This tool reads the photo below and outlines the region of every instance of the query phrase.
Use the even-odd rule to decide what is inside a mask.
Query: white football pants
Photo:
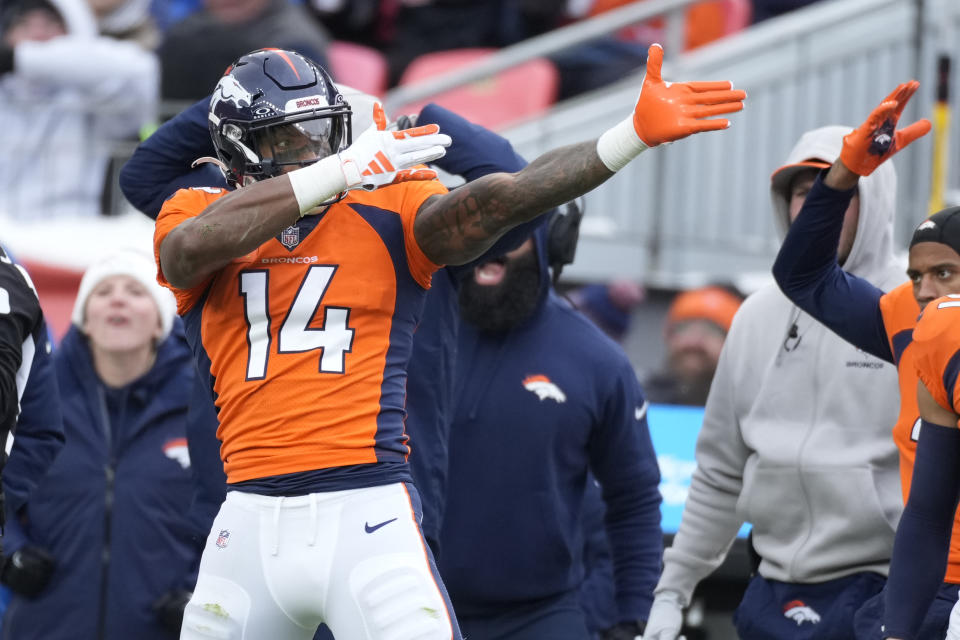
[[[948,628],[946,636],[946,640],[960,640],[960,600],[954,605],[951,611]]]
[[[196,589],[185,611],[180,640],[311,640],[318,625],[324,621],[338,640],[462,640],[446,593],[419,528],[407,484],[398,484],[293,497],[274,497],[230,491],[213,524],[203,552]]]

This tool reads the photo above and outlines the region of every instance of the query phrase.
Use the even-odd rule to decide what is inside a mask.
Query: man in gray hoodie
[[[853,638],[853,614],[862,602],[883,589],[896,527],[902,509],[897,450],[890,434],[899,403],[896,369],[879,359],[855,348],[795,307],[772,282],[749,297],[734,317],[710,391],[696,449],[697,464],[679,528],[671,548],[667,549],[644,640],[674,640],[680,632],[683,613],[697,584],[721,564],[744,521],[752,524],[752,541],[761,561],[733,618],[740,638],[823,639]],[[887,290],[904,280],[903,266],[896,263],[891,250],[896,183],[893,167],[888,163],[860,182],[858,198],[848,208],[838,256],[844,268]],[[847,127],[824,127],[804,134],[771,180],[776,222],[783,233],[797,214],[816,173],[837,159]],[[870,404],[857,399],[870,396]]]

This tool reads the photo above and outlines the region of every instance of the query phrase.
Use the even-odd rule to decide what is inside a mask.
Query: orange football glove
[[[666,83],[661,76],[663,50],[659,43],[649,46],[646,72],[633,116],[634,129],[641,141],[649,147],[681,139],[694,133],[726,129],[731,125],[727,119],[705,119],[710,117],[742,110],[746,92],[733,89],[730,81]]]
[[[661,76],[663,49],[659,44],[652,44],[648,50],[647,67],[639,96],[631,116],[603,134],[598,141],[597,152],[604,164],[612,171],[618,171],[634,157],[648,148],[681,139],[697,132],[726,129],[731,125],[727,119],[707,119],[713,116],[741,111],[746,94],[743,90],[733,90],[730,81],[696,82],[665,82]]]
[[[861,176],[868,176],[881,164],[914,141],[930,131],[932,125],[928,119],[922,119],[900,130],[895,130],[899,119],[907,103],[919,86],[919,81],[912,80],[898,86],[879,106],[875,108],[865,122],[844,137],[840,157],[841,162],[851,171]]]

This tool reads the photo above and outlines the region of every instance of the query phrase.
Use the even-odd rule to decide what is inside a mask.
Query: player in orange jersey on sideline
[[[219,416],[222,457],[230,489],[208,537],[194,594],[186,610],[181,638],[309,639],[321,621],[344,640],[460,638],[456,620],[418,525],[418,497],[409,477],[403,419],[407,359],[432,272],[444,264],[461,264],[481,254],[511,227],[595,188],[647,148],[699,132],[727,128],[729,121],[709,117],[741,110],[745,94],[724,82],[665,83],[660,77],[662,48],[651,48],[647,71],[634,112],[599,138],[546,153],[518,173],[493,173],[448,193],[423,164],[442,156],[451,140],[432,125],[390,132],[379,104],[374,110],[375,126],[353,138],[348,106],[324,70],[293,51],[261,50],[241,57],[218,83],[211,100],[210,128],[219,163],[234,191],[199,187],[178,191],[164,205],[156,222],[155,249],[161,283],[173,289],[202,373],[208,375]]]
[[[834,249],[843,221],[843,212],[854,195],[860,177],[869,175],[893,155],[930,130],[930,121],[921,120],[897,131],[898,120],[920,83],[913,81],[899,85],[870,115],[864,123],[845,137],[840,159],[816,180],[787,236],[773,269],[776,280],[790,299],[848,341],[867,352],[897,365],[900,391],[900,411],[892,432],[900,453],[900,470],[904,498],[918,494],[911,485],[921,465],[917,441],[926,428],[918,401],[916,365],[921,351],[916,343],[918,314],[940,296],[960,293],[960,210],[948,209],[936,213],[915,228],[909,247],[908,281],[886,293],[840,269]],[[955,519],[946,574],[923,576],[935,579],[934,591],[920,611],[914,592],[923,589],[903,582],[904,554],[893,558],[886,590],[863,605],[856,616],[857,638],[898,637],[942,638],[947,630],[960,587],[960,518]],[[933,544],[911,553],[935,553]],[[901,538],[904,519],[896,536]]]
[[[916,632],[933,599],[946,568],[951,546],[951,530],[960,497],[960,344],[960,294],[951,294],[930,302],[925,308],[913,332],[915,371],[920,380],[916,389],[921,423],[916,459],[909,497],[896,536],[888,588],[887,621],[884,637],[910,640],[923,637]],[[960,208],[954,207],[931,217],[952,220],[951,230],[947,232],[939,222],[927,229],[949,234],[960,241]],[[960,602],[951,611],[946,639],[960,640]]]

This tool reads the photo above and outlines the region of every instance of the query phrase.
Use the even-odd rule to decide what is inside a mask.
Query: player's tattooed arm
[[[444,195],[431,197],[421,207],[414,226],[415,236],[425,255],[437,264],[463,264],[479,256],[509,229],[593,189],[614,175],[601,161],[596,152],[596,140],[565,146],[548,152],[517,173],[494,173],[465,184]]]
[[[170,232],[160,246],[160,260],[164,275],[171,284],[178,288],[190,288],[234,259],[251,252],[287,227],[296,223],[300,217],[300,210],[288,178],[284,176],[273,179],[265,180],[235,191],[213,202],[200,214],[181,223]]]

